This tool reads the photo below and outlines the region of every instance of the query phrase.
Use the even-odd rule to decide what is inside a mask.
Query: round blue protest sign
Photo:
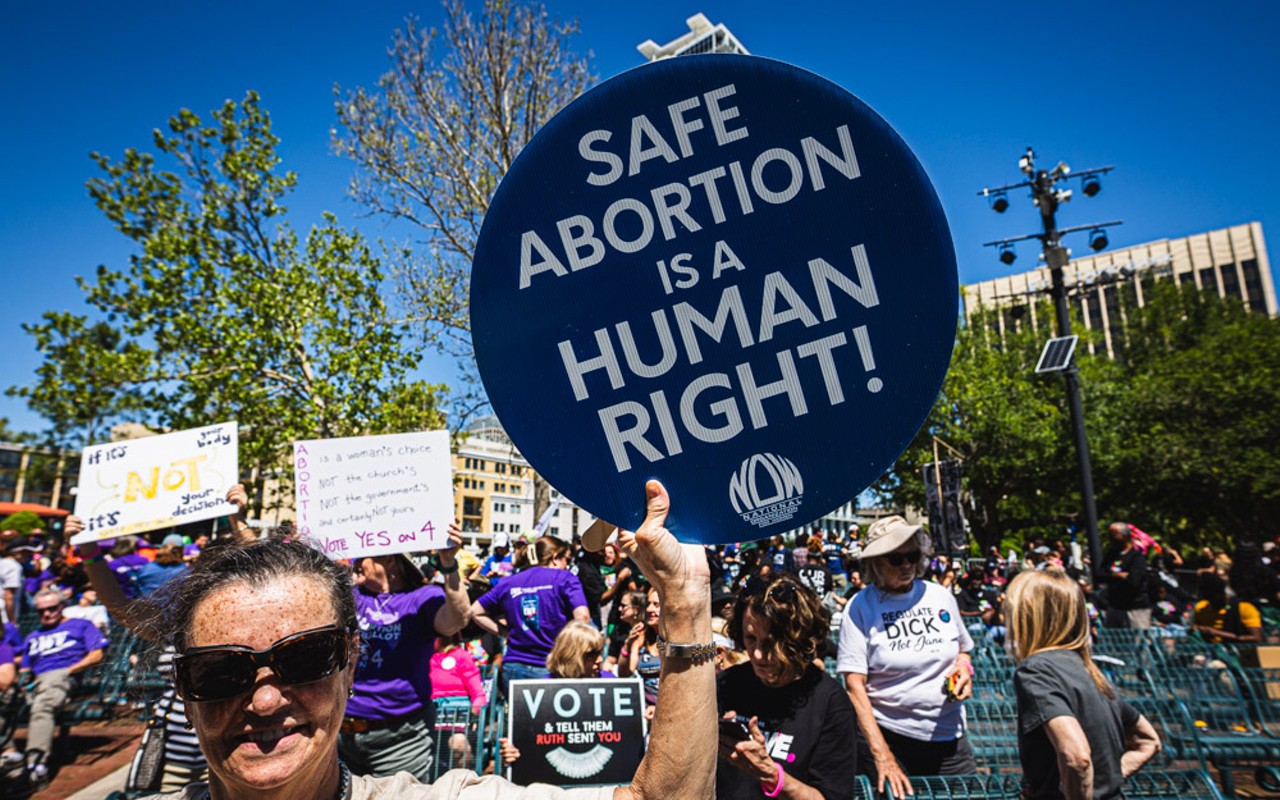
[[[471,283],[472,330],[480,374],[495,411],[523,456],[557,489],[594,515],[631,528],[642,521],[645,480],[659,478],[673,497],[669,527],[684,541],[714,543],[754,539],[802,526],[852,500],[891,465],[913,438],[936,397],[949,362],[957,318],[957,273],[949,229],[933,187],[911,150],[881,117],[841,87],[796,67],[756,57],[717,55],[666,59],[619,75],[585,94],[552,119],[522,151],[496,192],[479,239]]]

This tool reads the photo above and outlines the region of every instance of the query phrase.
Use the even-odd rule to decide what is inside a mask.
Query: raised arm
[[[714,795],[717,737],[714,656],[701,658],[667,657],[662,658],[658,701],[646,753],[630,785],[616,789],[615,800],[645,799],[706,800]],[[622,548],[634,559],[658,591],[662,603],[661,634],[666,641],[675,644],[710,644],[712,640],[710,605],[710,573],[701,546],[680,544],[664,526],[670,503],[666,490],[655,480],[646,485],[646,519],[637,532],[621,536]]]
[[[148,623],[152,621],[150,607],[145,600],[128,598],[124,593],[115,574],[105,560],[105,555],[97,542],[79,543],[77,549],[90,584],[113,619],[138,636],[149,641],[154,641],[158,634]],[[69,539],[84,530],[83,519],[71,514],[65,522],[64,535]]]
[[[500,627],[498,623],[478,601],[473,602],[469,610],[469,615],[471,620],[476,626],[489,633],[500,634]]]
[[[436,612],[433,622],[436,632],[444,637],[462,630],[470,619],[470,602],[465,586],[461,580],[456,554],[462,543],[462,533],[456,518],[448,527],[449,546],[439,551],[440,571],[444,576],[444,588],[446,603]]]

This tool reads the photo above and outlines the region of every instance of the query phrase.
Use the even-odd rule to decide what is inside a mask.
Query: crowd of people
[[[648,529],[620,535],[595,552],[551,536],[495,537],[487,552],[468,553],[456,526],[449,530],[450,547],[416,559],[400,553],[334,564],[285,531],[264,535],[236,514],[218,538],[133,537],[72,548],[61,543],[82,528],[72,516],[61,539],[10,538],[0,559],[4,636],[0,644],[0,715],[13,716],[24,694],[30,709],[25,753],[15,748],[12,720],[0,716],[0,762],[24,764],[38,783],[48,778],[57,710],[122,631],[155,643],[161,670],[173,682],[155,707],[165,730],[163,768],[143,787],[177,797],[296,796],[463,796],[476,787],[476,755],[466,726],[436,724],[436,701],[461,697],[475,716],[508,701],[510,681],[549,678],[639,678],[651,727],[647,750],[632,790],[664,796],[707,796],[714,775],[716,797],[850,798],[858,773],[899,797],[911,794],[911,776],[976,773],[978,766],[966,736],[965,701],[973,694],[975,641],[1006,647],[1017,666],[1018,732],[1029,797],[1057,797],[1089,784],[1094,796],[1111,798],[1160,745],[1150,724],[1120,699],[1091,660],[1091,641],[1098,627],[1164,627],[1216,641],[1255,643],[1280,614],[1280,559],[1275,542],[1184,556],[1126,522],[1109,525],[1105,560],[1095,572],[1076,542],[1031,540],[1021,552],[963,559],[935,553],[928,530],[893,516],[856,528],[716,547],[679,546],[661,526],[666,494],[650,485]],[[443,778],[425,795],[440,753],[472,775]],[[513,764],[521,753],[503,739],[501,760]],[[707,723],[706,752],[689,735]],[[245,491],[237,485],[226,498],[244,509]],[[700,757],[706,774],[691,776]]]

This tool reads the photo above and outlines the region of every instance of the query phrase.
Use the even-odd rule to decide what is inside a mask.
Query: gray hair
[[[165,611],[160,615],[165,628],[163,638],[168,638],[180,653],[186,650],[196,608],[203,600],[218,590],[237,584],[261,586],[290,577],[306,577],[318,581],[326,587],[338,625],[353,631],[357,626],[351,574],[307,543],[270,538],[248,544],[228,544],[206,552],[186,576],[168,583],[160,590],[169,596],[156,605]],[[254,620],[245,620],[246,625],[254,625]]]
[[[36,592],[33,598],[33,602],[37,602],[40,597],[45,596],[51,596],[57,598],[57,599],[61,605],[65,605],[68,599],[59,591],[51,587],[45,587]]]
[[[924,528],[920,528],[912,537],[917,547],[921,553],[921,557],[916,566],[916,578],[921,578],[927,573],[933,553],[933,543],[930,535]],[[862,572],[872,585],[884,590],[886,582],[882,571],[889,567],[883,555],[862,559]]]

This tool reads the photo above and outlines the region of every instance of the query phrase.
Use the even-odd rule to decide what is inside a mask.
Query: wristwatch
[[[680,658],[689,659],[697,663],[712,658],[716,655],[717,649],[715,643],[699,644],[683,644],[671,643],[659,637],[657,645],[660,656],[667,658]]]
[[[445,567],[442,563],[438,563],[437,571],[444,575],[448,575],[458,573],[459,569],[459,564],[456,559],[451,567]]]

